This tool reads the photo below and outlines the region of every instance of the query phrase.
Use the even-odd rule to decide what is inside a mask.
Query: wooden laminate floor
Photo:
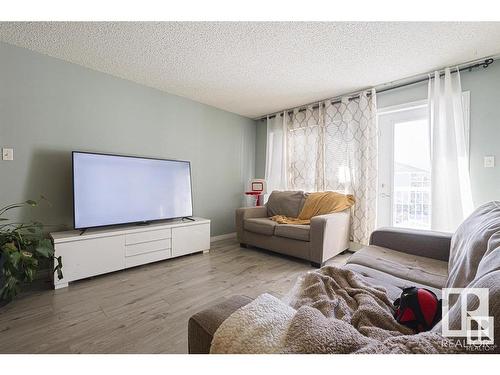
[[[299,274],[312,269],[310,263],[253,248],[242,249],[235,239],[214,242],[209,253],[200,253],[117,272],[73,283],[66,289],[52,290],[48,282],[39,290],[27,292],[6,306],[0,308],[0,353],[187,353],[187,322],[191,315],[234,294],[242,294],[253,297],[265,292],[280,296],[287,292]],[[349,255],[340,254],[328,263],[344,263]]]

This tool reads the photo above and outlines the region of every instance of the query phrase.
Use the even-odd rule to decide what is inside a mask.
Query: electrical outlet
[[[495,165],[495,157],[493,156],[485,156],[484,159],[484,167],[487,168],[493,168]]]
[[[2,151],[2,160],[7,161],[12,161],[13,159],[13,148],[3,148]]]

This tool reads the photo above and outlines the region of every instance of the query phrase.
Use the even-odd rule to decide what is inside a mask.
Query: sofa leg
[[[318,263],[314,262],[311,261],[310,263],[312,267],[319,268],[321,268],[323,264],[322,263]]]
[[[240,242],[240,247],[243,248],[247,248],[248,247],[247,244],[241,243]]]

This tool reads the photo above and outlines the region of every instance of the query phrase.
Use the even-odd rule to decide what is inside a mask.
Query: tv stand
[[[55,251],[55,257],[62,256],[64,278],[59,280],[54,276],[54,289],[67,287],[69,282],[124,269],[193,253],[210,250],[210,220],[201,218],[189,218],[189,221],[180,221],[151,223],[145,226],[132,225],[117,227],[87,229],[83,232],[79,230],[51,233]]]
[[[182,217],[181,219],[182,221],[186,220],[191,221],[195,221],[195,219],[191,217]]]

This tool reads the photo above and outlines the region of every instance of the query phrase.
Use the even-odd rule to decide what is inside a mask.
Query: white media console
[[[145,225],[134,225],[109,228],[89,229],[83,233],[77,230],[51,233],[55,249],[55,257],[62,256],[63,272],[63,279],[59,280],[54,274],[54,289],[67,287],[69,282],[144,264],[197,252],[209,250],[210,246],[210,220],[196,217],[194,221],[170,221]]]

